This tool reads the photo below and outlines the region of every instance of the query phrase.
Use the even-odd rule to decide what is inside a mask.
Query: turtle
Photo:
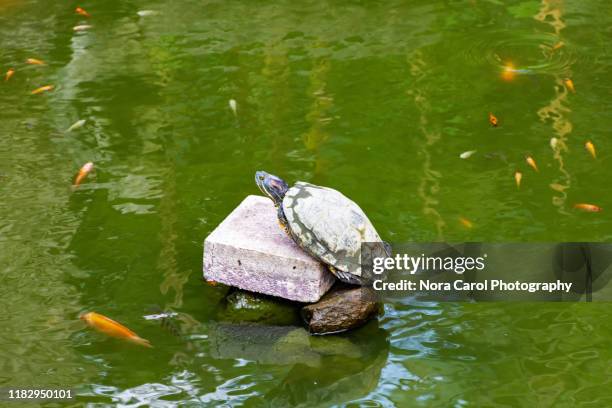
[[[263,171],[256,171],[255,181],[260,190],[272,200],[277,210],[278,221],[281,227],[293,240],[303,250],[326,265],[332,274],[345,283],[362,286],[369,284],[369,280],[362,274],[361,243],[379,243],[370,247],[376,256],[389,257],[391,253],[389,244],[383,241],[368,218],[359,206],[337,190],[299,181],[291,187],[281,178]]]

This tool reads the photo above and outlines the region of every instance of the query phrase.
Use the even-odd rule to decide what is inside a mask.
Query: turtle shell
[[[298,182],[287,191],[282,203],[282,207],[292,237],[299,246],[318,259],[340,271],[361,277],[361,242],[383,242],[372,224],[360,207],[354,202],[336,190],[303,182]]]

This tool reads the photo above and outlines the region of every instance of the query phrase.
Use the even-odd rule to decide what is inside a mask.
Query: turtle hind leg
[[[349,284],[362,286],[367,284],[364,279],[356,275],[352,274],[348,272],[341,271],[337,269],[330,265],[327,265],[329,271],[341,281]]]

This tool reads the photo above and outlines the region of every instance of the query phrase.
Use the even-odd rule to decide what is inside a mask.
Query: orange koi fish
[[[567,88],[568,89],[573,93],[577,92],[575,90],[574,84],[572,80],[568,78],[569,79],[565,79],[564,83]]]
[[[590,140],[585,143],[585,147],[587,151],[591,154],[593,158],[596,158],[596,152],[594,144],[593,144]]]
[[[552,47],[553,52],[554,51],[555,51],[561,48],[565,45],[563,41],[561,41],[557,43]]]
[[[91,16],[87,11],[80,7],[77,7],[74,12],[82,16],[90,18]]]
[[[517,72],[513,65],[511,63],[507,63],[503,68],[502,73],[501,75],[503,80],[510,81],[515,77]]]
[[[89,173],[93,170],[94,166],[93,162],[89,162],[85,164],[84,164],[79,171],[76,177],[73,185],[76,187],[80,185],[82,181],[86,178]]]
[[[531,156],[527,156],[526,159],[527,164],[531,167],[537,172],[539,171],[537,165],[535,161]]]
[[[517,187],[518,188],[520,188],[522,178],[522,174],[519,170],[515,171],[514,176]]]
[[[6,72],[5,77],[5,81],[7,81],[14,75],[15,71],[12,69],[10,69]]]
[[[489,112],[488,116],[489,124],[490,122],[491,126],[496,127],[498,126],[498,121],[497,117],[496,117],[490,112]]]
[[[214,286],[218,286],[218,282],[213,280],[206,280],[206,283],[211,286],[216,287]]]
[[[44,65],[46,64],[42,61],[34,58],[29,58],[26,60],[26,64],[33,65]]]
[[[140,337],[135,333],[121,324],[103,315],[93,312],[89,312],[81,315],[80,318],[88,324],[88,325],[96,330],[109,336],[129,341],[149,348],[153,347],[148,340]]]
[[[463,217],[459,217],[459,221],[464,227],[469,229],[473,228],[473,223],[469,220]]]
[[[32,95],[39,94],[45,92],[50,91],[55,88],[54,87],[53,85],[47,85],[36,89],[31,92]]]
[[[574,208],[588,212],[600,212],[604,209],[596,205],[584,203],[579,203],[574,205]]]

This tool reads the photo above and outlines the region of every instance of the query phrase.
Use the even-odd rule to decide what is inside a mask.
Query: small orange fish
[[[522,179],[522,174],[519,170],[515,171],[514,176],[517,187],[518,188],[520,188],[521,183]]]
[[[464,227],[469,229],[473,228],[473,223],[469,220],[463,217],[459,217],[459,221]]]
[[[573,93],[577,92],[575,90],[574,84],[572,80],[568,78],[569,79],[565,79],[564,83],[567,88],[568,89]]]
[[[26,61],[27,64],[34,65],[44,65],[46,64],[42,61],[34,58],[28,58]]]
[[[93,162],[88,162],[82,166],[77,175],[73,184],[75,188],[76,187],[80,185],[82,181],[86,178],[89,173],[93,170],[94,166]]]
[[[563,41],[559,41],[561,42],[556,43],[552,48],[553,51],[557,50],[561,48],[565,45]]]
[[[593,144],[590,140],[585,143],[585,147],[587,151],[591,154],[594,159],[596,158],[596,152],[594,144]]]
[[[5,77],[5,81],[7,81],[14,75],[15,71],[12,69],[10,69],[6,72]]]
[[[531,167],[537,172],[539,171],[537,165],[535,161],[531,156],[527,156],[526,159],[527,164]]]
[[[490,112],[489,112],[488,116],[489,124],[490,122],[491,126],[496,127],[498,126],[498,121],[497,117],[496,117]]]
[[[77,7],[75,10],[76,13],[82,16],[90,18],[91,16],[87,11],[80,7]]]
[[[604,209],[596,205],[584,203],[579,203],[574,205],[574,208],[588,212],[600,212]]]
[[[214,286],[218,286],[218,282],[213,280],[206,280],[206,283],[211,286],[216,287]]]
[[[39,94],[48,91],[50,91],[55,88],[54,87],[53,85],[47,85],[36,89],[31,92],[32,95]]]
[[[148,340],[140,337],[135,333],[121,324],[103,315],[93,312],[87,312],[79,317],[88,324],[88,325],[96,330],[109,336],[129,341],[149,348],[153,347]]]
[[[501,75],[503,80],[509,81],[513,80],[516,75],[516,70],[512,64],[511,63],[507,63],[503,68],[502,73]]]

